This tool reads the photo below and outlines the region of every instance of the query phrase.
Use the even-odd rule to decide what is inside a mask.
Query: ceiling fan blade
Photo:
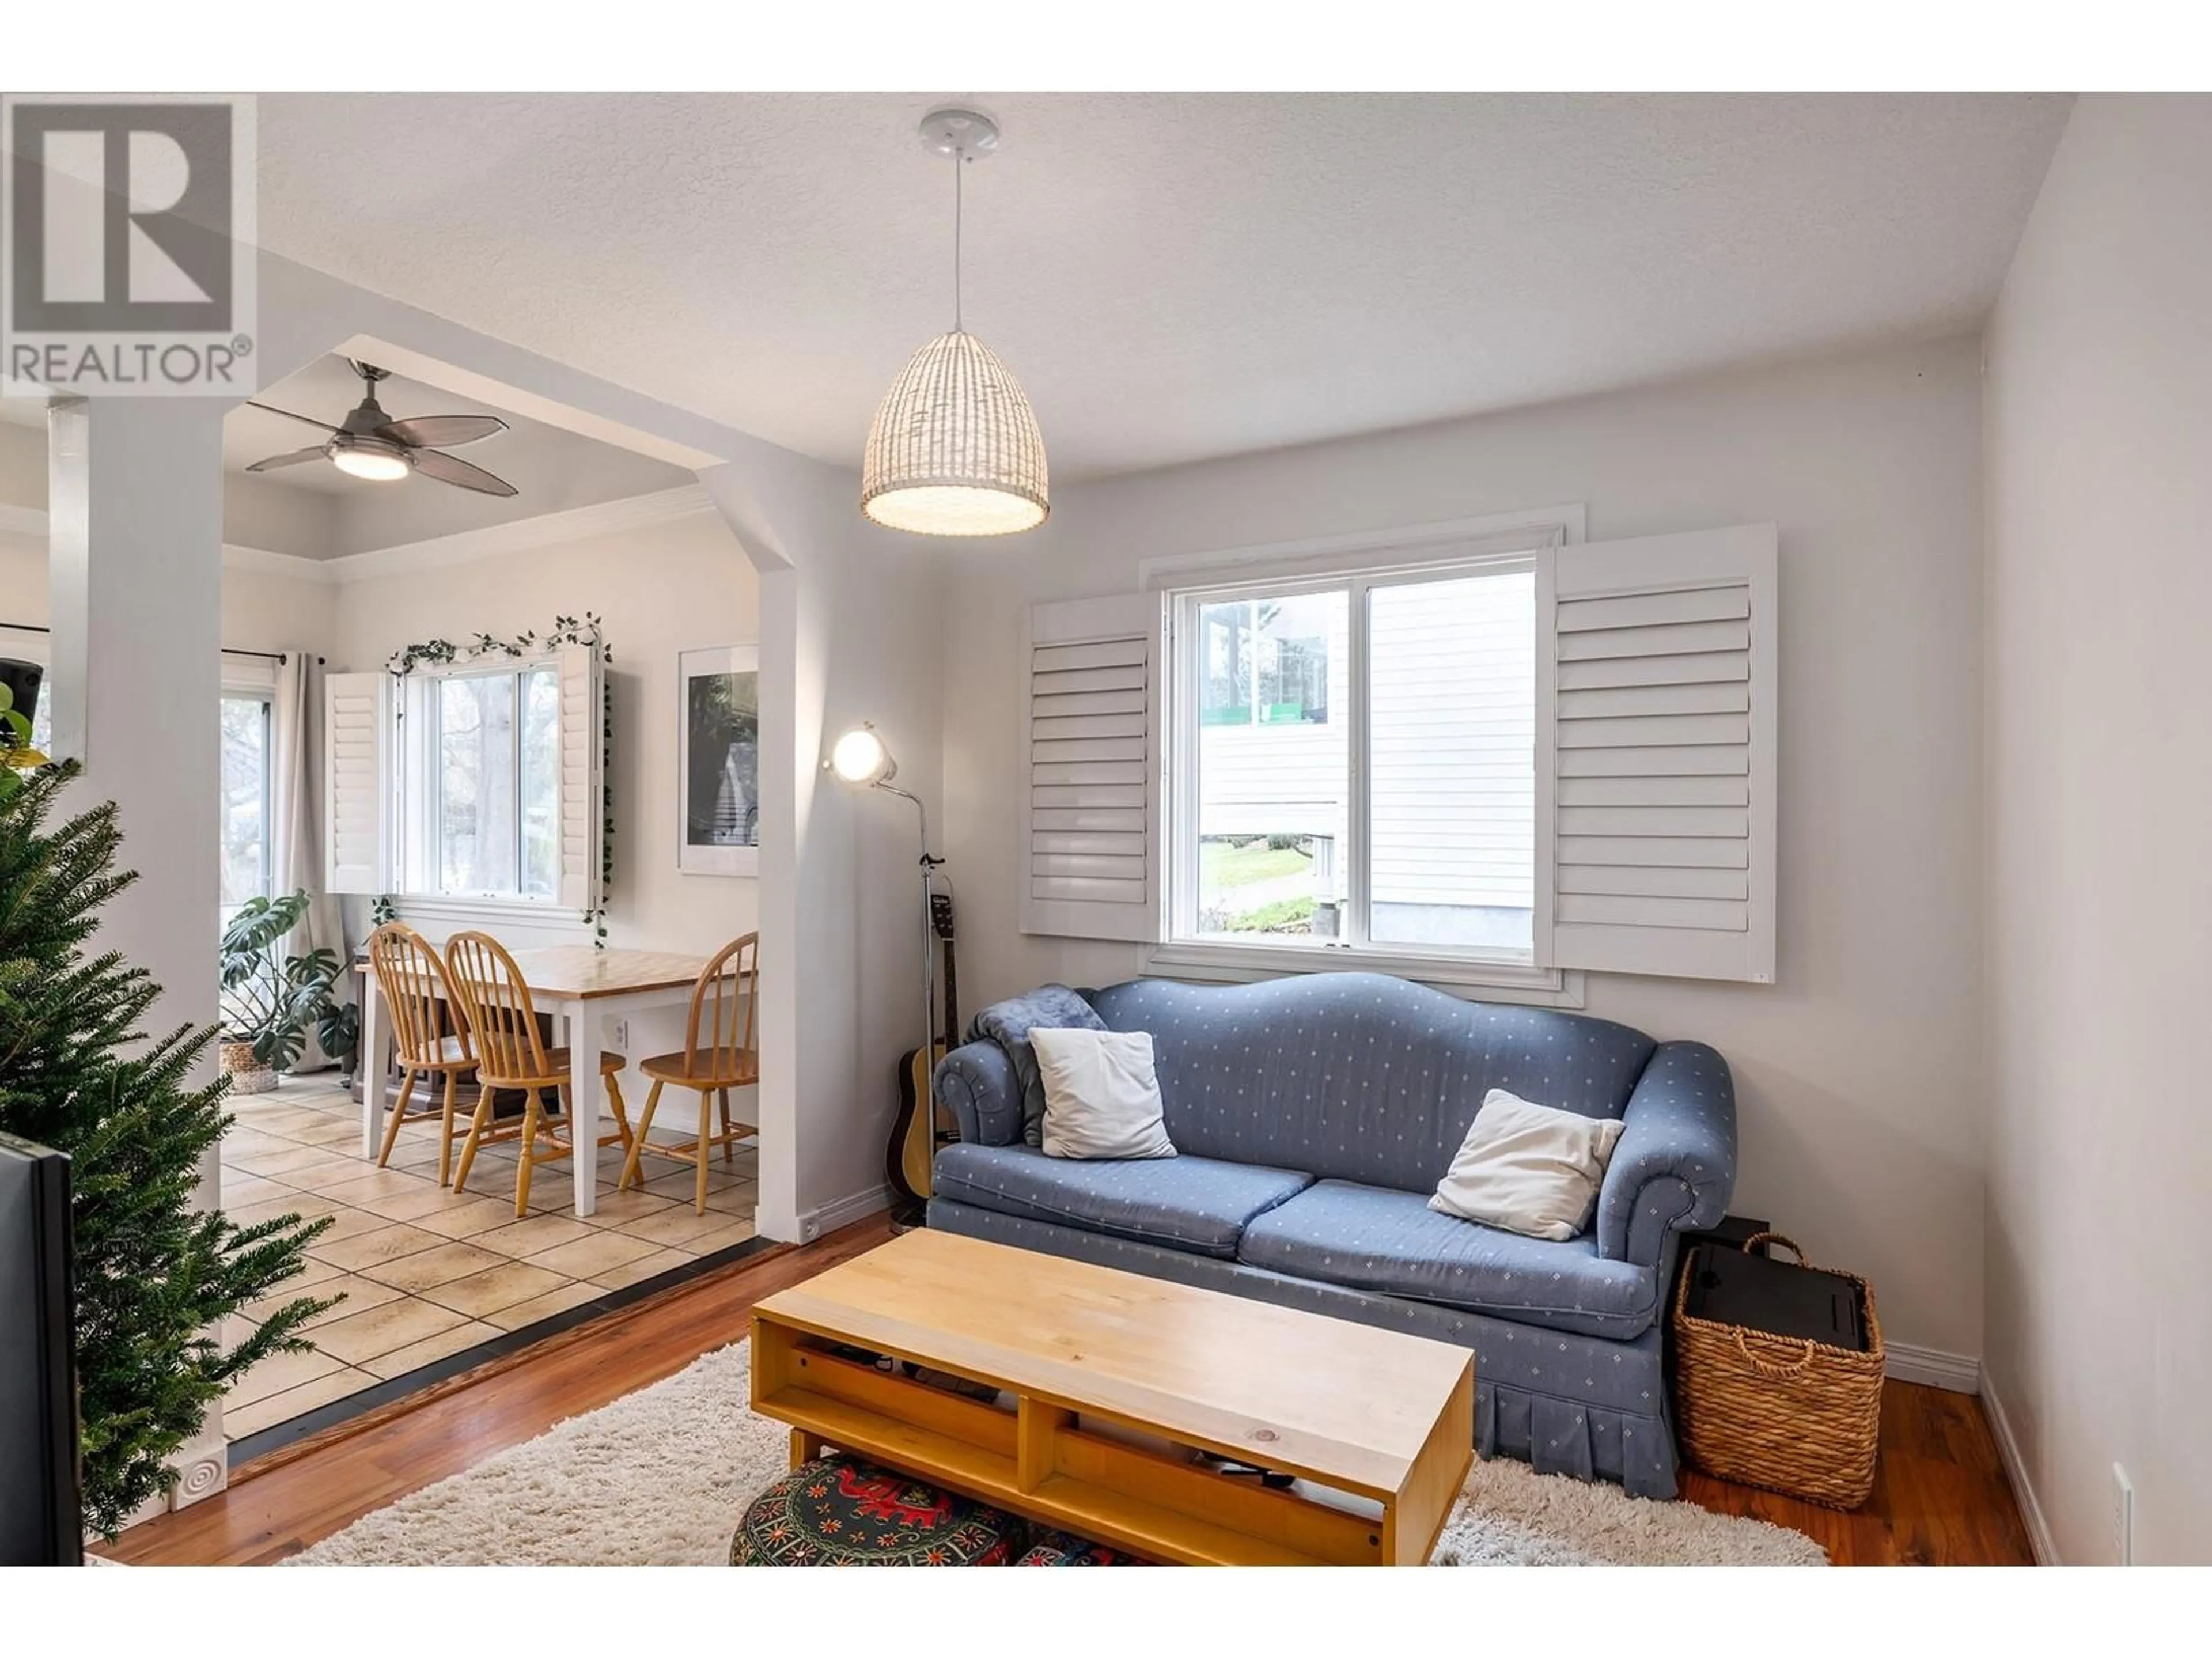
[[[380,426],[375,435],[412,447],[448,448],[486,439],[508,429],[507,422],[489,415],[451,415],[395,420]]]
[[[248,406],[313,427],[325,433],[335,433],[340,429],[324,422],[261,403],[247,400]]]
[[[318,446],[283,454],[268,458],[252,464],[245,469],[247,472],[260,473],[326,458],[326,447]]]
[[[414,452],[415,472],[444,483],[494,495],[512,497],[519,493],[515,487],[493,474],[466,462],[430,448]]]

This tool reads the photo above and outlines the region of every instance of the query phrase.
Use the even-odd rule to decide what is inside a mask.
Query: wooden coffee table
[[[1193,1564],[1410,1565],[1425,1562],[1473,1460],[1474,1354],[1443,1343],[946,1233],[912,1232],[757,1304],[752,1326],[752,1408],[792,1425],[794,1465],[833,1445],[1152,1559]],[[996,1402],[971,1398],[830,1351],[837,1344],[887,1355],[995,1388]],[[1190,1448],[1298,1477],[1284,1490],[1202,1465]]]

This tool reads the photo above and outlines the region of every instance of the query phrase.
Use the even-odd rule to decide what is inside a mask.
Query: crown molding
[[[629,532],[715,510],[704,486],[694,484],[581,507],[425,540],[316,562],[328,574],[324,579],[342,585],[461,563],[601,536]]]
[[[556,512],[421,541],[324,559],[227,543],[222,549],[224,568],[330,585],[349,585],[387,576],[449,566],[605,535],[625,533],[715,511],[705,487],[695,484]],[[40,536],[48,532],[48,515],[44,509],[0,502],[0,531]]]
[[[337,579],[328,571],[329,562],[249,546],[225,543],[222,550],[224,568],[268,574],[325,585],[334,583]]]

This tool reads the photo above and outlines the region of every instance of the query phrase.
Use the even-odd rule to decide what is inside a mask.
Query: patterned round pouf
[[[1028,1551],[1014,1564],[1018,1566],[1125,1566],[1137,1565],[1132,1558],[1111,1547],[1094,1543],[1060,1531],[1044,1531],[1035,1535]]]
[[[749,1506],[732,1541],[732,1565],[1006,1565],[1018,1553],[1024,1534],[1022,1522],[1006,1513],[851,1457],[832,1455],[802,1465],[767,1488]]]

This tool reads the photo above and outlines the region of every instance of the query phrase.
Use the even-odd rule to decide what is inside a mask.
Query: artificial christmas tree
[[[330,1224],[288,1215],[242,1227],[196,1206],[200,1165],[225,1131],[224,1083],[195,1080],[213,1031],[182,1027],[149,1040],[139,1028],[161,989],[116,953],[87,954],[100,907],[137,878],[113,867],[120,837],[112,802],[46,828],[61,789],[82,769],[74,763],[26,771],[18,722],[1,720],[0,820],[0,1128],[69,1154],[72,1161],[76,1346],[86,1524],[111,1537],[131,1512],[175,1481],[164,1462],[192,1435],[229,1382],[268,1354],[307,1348],[299,1329],[331,1303],[306,1297],[284,1304],[228,1352],[216,1335],[225,1317],[270,1294],[304,1267],[304,1245]]]

